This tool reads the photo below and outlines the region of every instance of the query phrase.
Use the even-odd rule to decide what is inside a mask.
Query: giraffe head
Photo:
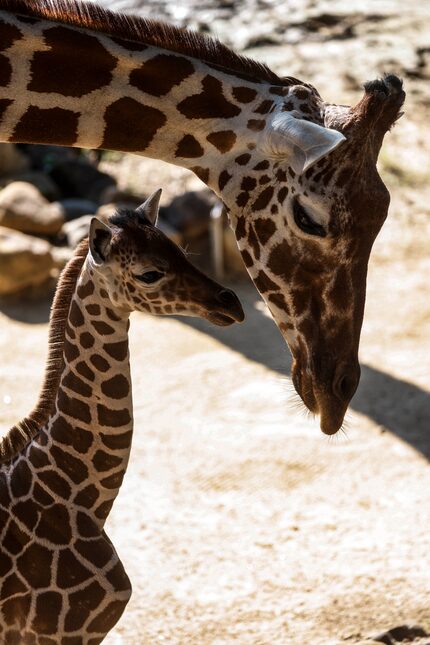
[[[358,348],[364,308],[367,266],[372,245],[387,215],[389,194],[377,171],[376,162],[384,135],[398,117],[404,98],[401,80],[389,75],[383,80],[366,83],[364,98],[353,108],[324,103],[314,88],[300,84],[294,79],[288,79],[288,88],[277,88],[279,96],[271,101],[260,133],[245,153],[237,155],[233,162],[246,167],[246,172],[232,176],[222,193],[244,261],[252,278],[289,345],[293,356],[292,378],[297,391],[310,411],[320,415],[322,432],[332,435],[341,427],[346,410],[359,382]]]
[[[135,310],[159,314],[175,314],[202,317],[217,325],[224,326],[243,321],[244,315],[240,302],[234,292],[223,287],[206,276],[190,263],[181,249],[156,227],[161,189],[149,197],[139,208],[133,211],[121,211],[110,218],[108,226],[96,218],[91,221],[89,244],[92,266],[115,308],[128,312]]]

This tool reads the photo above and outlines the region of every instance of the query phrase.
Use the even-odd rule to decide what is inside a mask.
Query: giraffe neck
[[[61,498],[66,498],[82,508],[102,528],[122,482],[129,458],[133,426],[131,384],[128,347],[128,336],[129,314],[118,315],[110,309],[110,301],[102,279],[91,266],[87,258],[78,281],[70,307],[64,344],[64,366],[53,410],[48,422],[27,449],[26,454],[32,462],[42,459],[40,452],[44,452],[56,471],[55,482],[51,478],[49,469],[44,479],[40,474],[40,486],[48,485],[49,494],[55,493]]]
[[[189,168],[220,195],[228,182],[235,183],[234,167],[238,170],[255,148],[265,124],[264,117],[280,99],[281,88],[227,71],[189,56],[157,47],[119,39],[101,33],[44,20],[32,20],[31,24],[7,12],[0,12],[0,32],[4,31],[3,55],[5,59],[4,77],[0,91],[0,141],[53,144],[134,152]]]

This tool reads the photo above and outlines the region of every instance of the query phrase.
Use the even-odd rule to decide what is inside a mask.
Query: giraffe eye
[[[322,237],[326,237],[326,231],[321,225],[316,223],[313,219],[311,219],[303,207],[297,199],[295,199],[293,205],[293,210],[294,220],[296,224],[302,231],[311,235]]]
[[[152,271],[147,271],[139,275],[134,276],[137,280],[146,284],[153,284],[161,279],[165,274],[162,272],[154,270],[150,270]]]

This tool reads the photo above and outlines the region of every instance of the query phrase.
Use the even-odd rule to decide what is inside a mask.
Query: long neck
[[[102,281],[89,266],[87,260],[84,265],[70,306],[64,344],[63,362],[64,366],[53,411],[48,422],[32,443],[27,454],[34,463],[34,452],[42,460],[39,450],[47,455],[57,474],[55,479],[41,472],[39,476],[41,487],[48,487],[48,493],[64,497],[84,509],[102,527],[120,487],[128,462],[131,444],[133,420],[128,345],[128,314],[119,316],[110,309],[110,302]]]
[[[280,92],[280,87],[271,87],[270,82],[243,78],[243,74],[226,71],[187,55],[108,36],[101,33],[43,20],[32,20],[31,24],[7,12],[0,12],[0,34],[4,31],[3,46],[2,86],[0,90],[0,140],[5,141],[56,144],[89,148],[101,148],[132,152],[163,160],[191,169],[220,195],[228,182],[234,183],[234,166],[238,170],[255,147],[264,124],[264,119]]]

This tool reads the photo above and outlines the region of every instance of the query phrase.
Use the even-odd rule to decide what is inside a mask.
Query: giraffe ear
[[[98,266],[102,265],[107,260],[110,250],[110,245],[112,238],[112,231],[107,225],[95,217],[91,219],[89,234],[89,247],[92,258],[95,264]]]
[[[159,205],[162,189],[160,188],[149,196],[144,203],[139,206],[136,210],[136,213],[141,217],[147,220],[154,226],[156,226],[158,217]]]
[[[322,158],[330,153],[346,140],[345,136],[338,131],[321,126],[312,122],[297,118],[290,113],[284,112],[273,116],[268,132],[268,141],[271,154],[282,157],[287,157],[294,171],[300,175]]]

